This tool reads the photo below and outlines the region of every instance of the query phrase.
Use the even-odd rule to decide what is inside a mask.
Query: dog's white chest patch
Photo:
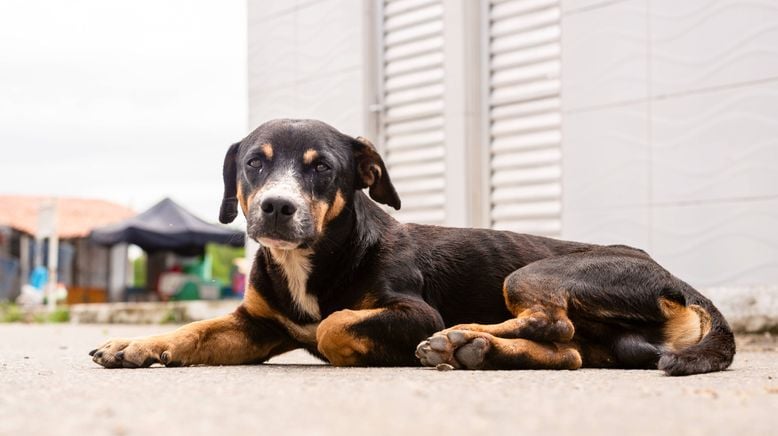
[[[320,311],[318,301],[316,297],[307,293],[307,282],[311,269],[310,257],[311,251],[295,250],[273,250],[273,255],[277,262],[281,267],[287,280],[288,287],[293,301],[298,310],[312,317],[317,321],[321,319]]]

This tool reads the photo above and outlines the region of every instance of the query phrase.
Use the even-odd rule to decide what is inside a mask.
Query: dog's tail
[[[709,330],[699,342],[679,350],[672,351],[668,350],[663,352],[658,363],[658,368],[671,376],[679,376],[721,371],[729,367],[732,362],[736,350],[733,332],[725,319],[711,301],[689,287],[682,294],[677,291],[668,291],[674,295],[662,295],[668,298],[673,299],[689,308],[703,309],[709,317]],[[683,301],[679,301],[679,296]]]

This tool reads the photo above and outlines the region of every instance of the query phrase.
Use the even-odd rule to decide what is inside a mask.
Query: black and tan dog
[[[444,363],[463,369],[576,369],[580,367],[625,368],[658,368],[673,376],[723,370],[729,366],[735,352],[733,334],[718,310],[697,291],[659,266],[644,251],[624,246],[600,246],[501,231],[452,228],[399,223],[368,198],[399,209],[400,201],[381,157],[366,139],[348,137],[322,122],[306,120],[276,120],[264,124],[228,150],[223,167],[225,190],[219,219],[225,224],[234,220],[239,205],[248,221],[248,235],[262,244],[255,258],[244,300],[233,314],[187,325],[167,334],[137,339],[114,339],[90,353],[95,362],[106,367],[144,367],[158,362],[168,366],[252,364],[300,347],[335,365],[436,365]]]

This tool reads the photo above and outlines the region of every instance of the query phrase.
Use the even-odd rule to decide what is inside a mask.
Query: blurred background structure
[[[142,212],[167,197],[175,198],[189,212],[210,222],[216,221],[221,193],[221,163],[226,147],[247,132],[245,2],[213,2],[209,0],[143,0],[125,4],[95,0],[76,0],[65,3],[49,0],[9,0],[0,2],[0,193],[0,241],[0,300],[15,299],[26,283],[38,285],[30,296],[41,297],[41,279],[55,280],[67,290],[67,303],[172,298],[220,297],[224,288],[241,287],[239,280],[233,284],[234,258],[242,258],[244,250],[222,245],[197,244],[201,252],[182,255],[169,251],[144,252],[137,246],[118,243],[108,248],[87,238],[91,231]],[[59,196],[60,227],[70,221],[78,225],[78,232],[43,235],[33,227],[38,225],[41,206]],[[92,204],[123,210],[126,214],[101,221],[84,219],[99,211]],[[175,279],[162,281],[167,292],[160,291],[158,278],[162,272]],[[50,245],[60,255],[56,266],[48,256]],[[38,245],[40,256],[30,253]],[[242,232],[239,222],[232,230]],[[105,260],[110,251],[112,262]]]
[[[700,288],[723,287],[733,291],[769,287],[778,293],[778,87],[778,5],[768,1],[722,0],[516,0],[490,1],[424,0],[326,0],[318,1],[249,1],[248,9],[249,126],[277,117],[305,117],[322,119],[350,134],[370,136],[383,151],[404,206],[396,216],[402,220],[458,226],[492,227],[600,243],[621,243],[643,248],[674,273]]]
[[[131,209],[106,201],[61,197],[56,203],[56,229],[53,235],[43,235],[39,218],[42,208],[48,199],[44,197],[0,195],[0,300],[15,299],[22,288],[34,274],[37,267],[50,264],[49,249],[52,239],[57,239],[58,264],[57,271],[58,280],[66,286],[71,303],[81,300],[107,301],[112,294],[116,300],[121,295],[128,280],[127,244],[119,244],[112,247],[101,247],[91,242],[88,237],[93,228],[116,222],[134,215]]]

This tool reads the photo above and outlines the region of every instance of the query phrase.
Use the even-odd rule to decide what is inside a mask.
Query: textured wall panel
[[[562,12],[565,13],[569,13],[583,11],[594,8],[605,6],[614,3],[614,1],[625,1],[623,0],[561,0]]]
[[[653,91],[655,95],[682,93],[692,90],[743,82],[778,76],[778,2],[771,0],[651,0],[650,7],[651,44]]]
[[[567,239],[602,244],[623,244],[653,252],[651,241],[651,210],[648,206],[618,208],[614,207],[589,210],[565,209],[563,216],[563,237]]]
[[[563,125],[563,164],[564,211],[584,211],[627,206],[647,206],[650,198],[650,153],[647,128],[648,112],[648,103],[644,102],[596,110],[566,114]]]
[[[274,88],[254,87],[249,88],[249,128],[252,129],[256,127],[260,124],[271,119],[282,118],[299,117],[296,110],[297,96],[297,87],[294,83]]]
[[[315,118],[329,123],[345,132],[356,135],[363,133],[364,110],[362,65],[363,25],[363,3],[359,0],[335,0],[248,2],[248,23],[249,115],[251,127],[273,118]]]
[[[653,213],[654,230],[652,255],[668,269],[696,286],[730,286],[778,283],[778,211],[778,199],[762,201],[743,201],[677,206],[655,207]]]
[[[295,116],[305,118],[323,119],[344,133],[354,136],[364,135],[363,128],[364,105],[362,101],[362,89],[359,85],[363,75],[361,68],[350,70],[299,82],[296,91],[297,96],[296,101]]]
[[[262,10],[257,7],[255,2],[248,2],[249,23],[248,28],[248,52],[247,56],[248,78],[250,93],[267,90],[280,86],[290,85],[294,83],[296,78],[296,60],[295,49],[296,45],[295,32],[295,15],[293,11],[260,21],[254,17]]]
[[[298,10],[296,14],[296,48],[297,80],[315,79],[333,72],[351,69],[362,65],[363,49],[363,28],[361,24],[362,13],[361,0],[320,0]]]
[[[647,55],[647,0],[629,0],[607,5],[602,7],[562,16],[562,62],[564,66],[562,76],[563,110],[586,108],[642,99],[648,96]]]
[[[658,101],[654,103],[652,124],[654,165],[653,190],[654,201],[660,203],[687,201],[706,201],[774,195],[778,195],[778,99],[778,83],[742,87]]]
[[[601,1],[563,2],[562,99],[565,112],[563,124],[563,236],[598,242],[624,242],[648,248],[669,270],[697,286],[746,286],[778,282],[778,144],[778,6],[778,2],[763,0],[691,0]]]

